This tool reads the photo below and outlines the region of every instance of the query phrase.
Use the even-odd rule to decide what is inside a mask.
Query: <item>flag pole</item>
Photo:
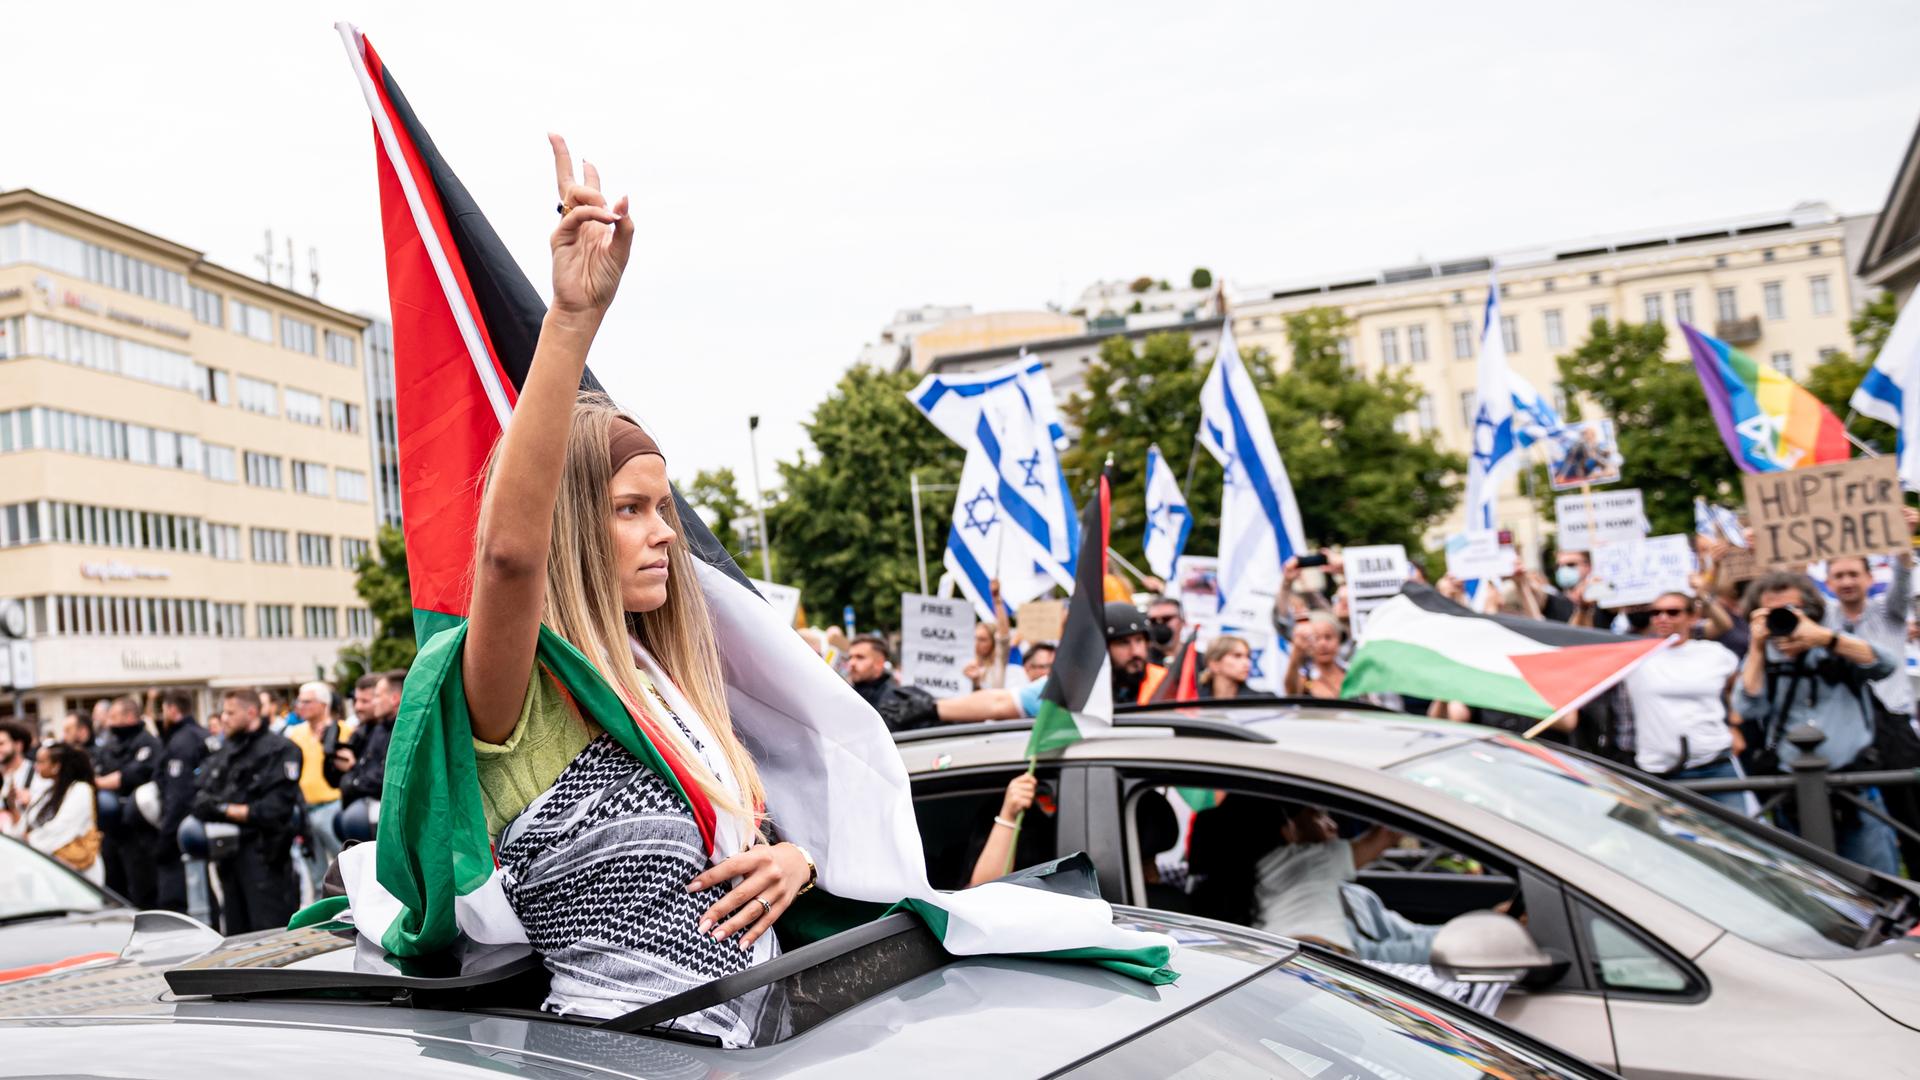
[[[1856,411],[1850,408],[1843,422],[1842,430],[1847,440],[1869,458],[1877,458],[1882,455],[1853,435],[1849,426],[1856,416]]]
[[[1551,727],[1571,711],[1577,708],[1577,704],[1570,704],[1557,710],[1525,732],[1522,736],[1523,739],[1532,740]]]

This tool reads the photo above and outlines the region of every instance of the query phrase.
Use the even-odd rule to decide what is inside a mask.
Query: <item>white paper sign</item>
[[[1511,556],[1503,554],[1498,532],[1491,530],[1472,530],[1449,537],[1445,543],[1447,573],[1461,582],[1483,579],[1503,579],[1512,572]]]
[[[1407,552],[1401,544],[1347,547],[1342,554],[1349,601],[1397,595],[1409,575]]]
[[[784,625],[792,626],[796,619],[801,599],[800,590],[795,587],[749,578],[753,585],[767,601]]]
[[[1592,552],[1593,571],[1585,594],[1605,608],[1619,608],[1649,603],[1663,593],[1676,591],[1690,593],[1689,575],[1696,567],[1689,536],[1676,534],[1602,544]]]
[[[1596,493],[1589,496],[1573,495],[1556,497],[1554,501],[1558,535],[1558,549],[1562,551],[1591,551],[1598,544],[1645,538],[1650,530],[1644,511],[1642,492],[1636,488]]]
[[[922,689],[937,698],[951,697],[973,690],[964,670],[973,660],[975,615],[970,602],[963,598],[946,599],[905,593],[902,598],[901,676],[904,684]]]

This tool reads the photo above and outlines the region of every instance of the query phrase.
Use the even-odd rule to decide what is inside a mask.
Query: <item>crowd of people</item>
[[[160,690],[99,701],[91,710],[71,712],[45,736],[21,720],[0,720],[0,829],[124,897],[138,909],[158,908],[192,914],[231,934],[283,925],[304,899],[312,896],[344,841],[371,838],[384,774],[386,748],[406,676],[396,669],[359,678],[350,711],[330,684],[314,681],[301,686],[291,706],[281,691],[232,688],[218,693],[218,712],[199,722],[191,694]]]

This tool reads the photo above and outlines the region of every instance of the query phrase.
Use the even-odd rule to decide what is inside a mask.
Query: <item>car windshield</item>
[[[1832,956],[1848,953],[1861,943],[1881,905],[1873,895],[1767,840],[1759,831],[1739,827],[1664,795],[1613,770],[1536,744],[1501,738],[1443,751],[1399,765],[1392,772],[1537,832],[1653,889],[1702,917],[1746,939],[1793,956]]]
[[[1074,1072],[1071,1076],[1155,1080],[1166,1078],[1278,1078],[1314,1080],[1343,1077],[1415,1077],[1448,1080],[1484,1077],[1547,1078],[1581,1074],[1561,1070],[1468,1021],[1441,1014],[1384,982],[1362,977],[1302,955],[1148,1033],[1112,1049]]]
[[[75,911],[90,912],[107,908],[111,904],[106,896],[83,879],[67,871],[47,857],[21,843],[0,838],[0,922],[19,920],[39,913],[62,914]]]

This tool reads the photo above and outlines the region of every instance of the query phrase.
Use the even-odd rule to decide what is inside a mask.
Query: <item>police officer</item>
[[[292,863],[290,843],[301,795],[298,783],[302,767],[302,752],[286,738],[265,728],[257,692],[235,688],[222,694],[222,719],[226,743],[203,765],[203,784],[190,809],[191,816],[208,823],[231,823],[240,827],[237,850],[217,863],[226,933],[235,934],[284,926],[298,906],[298,887]]]
[[[134,792],[156,777],[162,747],[159,740],[143,725],[139,703],[129,695],[112,700],[106,714],[107,734],[92,753],[99,804],[98,824],[103,834],[102,855],[105,861],[105,885],[129,900],[138,909],[152,908],[157,901],[156,852],[160,842],[156,827],[138,811]]]
[[[198,788],[197,769],[217,744],[192,716],[191,698],[186,693],[167,693],[160,704],[162,752],[157,770],[161,812],[157,853],[157,906],[186,914],[190,908],[186,873],[176,839],[179,826],[187,817]],[[204,872],[204,864],[195,869]]]

